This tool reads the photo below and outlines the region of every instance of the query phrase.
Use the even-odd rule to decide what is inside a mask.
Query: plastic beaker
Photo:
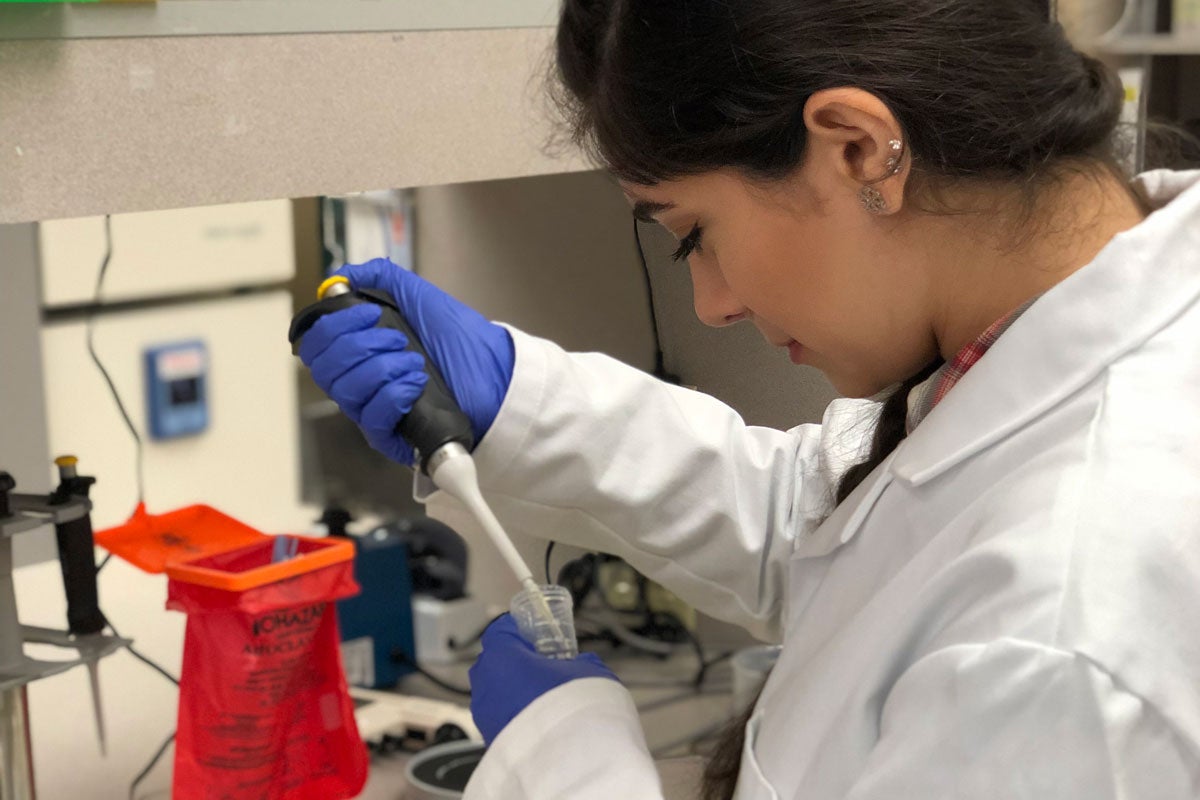
[[[573,598],[565,587],[554,585],[542,585],[536,592],[532,589],[524,590],[513,597],[510,604],[510,611],[523,637],[532,644],[539,653],[550,658],[571,659],[579,655],[573,617]],[[547,606],[551,617],[547,618]]]

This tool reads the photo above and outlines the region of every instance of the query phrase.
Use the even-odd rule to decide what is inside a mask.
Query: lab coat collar
[[[1096,378],[1111,364],[1152,337],[1200,298],[1200,171],[1178,172],[1163,170],[1140,175],[1134,186],[1156,211],[1136,227],[1117,235],[1092,262],[1046,292],[995,344],[899,447],[890,465],[891,474],[913,486],[924,484],[989,446],[1006,438]]]

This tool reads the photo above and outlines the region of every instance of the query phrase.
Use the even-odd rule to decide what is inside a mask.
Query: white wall
[[[298,433],[299,429],[294,362],[286,336],[291,317],[291,297],[284,291],[275,291],[209,301],[100,314],[95,320],[95,346],[143,438],[147,511],[157,513],[204,502],[266,532],[306,529],[313,513],[299,504]],[[87,355],[84,320],[74,319],[45,325],[42,338],[50,448],[48,457],[68,453],[79,456],[81,473],[95,476],[93,520],[98,528],[119,524],[127,518],[136,503],[136,448],[99,373]],[[143,360],[144,348],[196,338],[207,345],[209,427],[195,436],[158,441],[149,438]]]

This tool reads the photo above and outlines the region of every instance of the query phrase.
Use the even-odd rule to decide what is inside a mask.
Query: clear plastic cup
[[[573,602],[570,592],[562,586],[552,585],[538,586],[539,591],[524,590],[513,597],[510,604],[510,611],[523,637],[532,644],[539,653],[550,658],[571,659],[579,655],[573,617]],[[547,618],[547,606],[553,619]]]

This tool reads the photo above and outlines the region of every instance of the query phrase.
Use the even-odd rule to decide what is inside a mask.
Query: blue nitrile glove
[[[521,636],[515,620],[506,613],[490,625],[481,636],[482,652],[469,672],[471,691],[471,710],[475,723],[489,746],[506,725],[537,698],[560,685],[576,679],[600,677],[618,680],[608,667],[594,653],[582,653],[575,659],[553,659],[538,654],[532,645]]]
[[[299,355],[320,388],[362,429],[370,445],[394,461],[412,465],[414,457],[411,447],[395,433],[396,426],[419,398],[427,380],[421,357],[405,350],[408,343],[402,332],[374,327],[381,315],[379,306],[363,304],[321,317],[302,338]],[[514,348],[510,333],[423,279],[383,258],[342,268],[335,273],[347,277],[353,289],[376,289],[390,296],[414,330],[470,422],[477,442],[483,437],[495,419],[512,378],[515,361]]]

